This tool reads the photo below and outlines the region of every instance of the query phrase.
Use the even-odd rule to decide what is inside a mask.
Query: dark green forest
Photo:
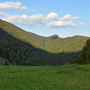
[[[90,40],[87,40],[87,42],[85,46],[82,51],[78,57],[76,62],[79,64],[90,64]]]
[[[49,37],[45,37],[39,36],[29,32],[27,32],[9,23],[2,20],[0,20],[0,65],[35,65],[33,66],[42,65],[63,65],[68,62],[70,61],[71,62],[76,61],[78,57],[82,60],[78,60],[79,61],[86,60],[86,63],[88,63],[90,58],[90,44],[89,37],[79,36],[70,37],[66,38],[61,38],[56,35],[51,36]],[[86,56],[82,59],[83,53]],[[87,46],[85,46],[85,44],[88,39]],[[87,49],[89,51],[86,53]],[[84,46],[84,50],[83,48]]]

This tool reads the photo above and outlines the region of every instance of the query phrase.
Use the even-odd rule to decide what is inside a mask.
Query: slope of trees
[[[0,20],[0,65],[62,65],[66,63],[68,61],[72,61],[76,59],[82,49],[82,48],[85,44],[85,43],[89,37],[77,36],[65,38],[60,38],[56,35],[50,36],[52,37],[43,37],[36,35],[32,33],[27,32],[7,22]],[[87,56],[89,57],[89,53]],[[81,58],[81,55],[80,56]]]
[[[68,60],[72,60],[76,58],[78,54],[79,53],[57,53],[59,54],[50,53],[41,49],[36,48],[29,44],[20,40],[19,40],[6,32],[6,31],[1,28],[0,29],[0,58],[1,56],[0,61],[0,65],[61,65],[66,64],[64,63]]]
[[[87,40],[87,41],[86,45],[83,49],[76,62],[80,64],[90,64],[90,40]]]
[[[65,38],[60,38],[56,35],[54,35],[49,37],[45,37],[39,36],[29,32],[27,32],[17,27],[12,24],[9,23],[2,20],[0,20],[0,28],[1,28],[14,37],[19,39],[20,40],[21,40],[30,44],[37,48],[39,48],[52,53],[57,53],[68,52],[66,53],[70,52],[68,53],[72,52],[76,52],[81,51],[85,44],[85,43],[89,38],[90,37],[78,36],[71,37]]]

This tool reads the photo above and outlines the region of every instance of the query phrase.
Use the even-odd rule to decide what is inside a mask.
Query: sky
[[[60,36],[58,37],[70,37],[76,35],[89,36],[90,38],[90,0],[0,0],[0,19],[7,21],[14,24],[15,25],[27,31],[32,32],[38,35],[45,36],[50,36],[56,34]]]

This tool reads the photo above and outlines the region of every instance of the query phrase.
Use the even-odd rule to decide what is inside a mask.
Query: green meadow
[[[90,65],[69,65],[65,66],[1,66],[0,69],[0,90],[90,90]]]

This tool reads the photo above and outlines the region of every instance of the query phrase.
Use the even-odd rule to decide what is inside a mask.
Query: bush
[[[10,65],[9,61],[7,60],[9,59],[5,59],[0,57],[0,66],[6,65]]]

